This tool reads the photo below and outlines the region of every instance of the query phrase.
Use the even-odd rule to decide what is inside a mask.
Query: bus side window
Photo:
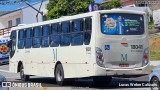
[[[39,25],[38,27],[34,27],[33,30],[33,43],[32,44],[33,48],[40,48],[41,42],[41,27]]]
[[[25,43],[25,48],[31,48],[32,44],[32,28],[28,28],[27,30],[26,28],[25,35],[26,38]]]
[[[10,39],[12,40],[11,45],[10,58],[12,58],[15,52],[16,48],[16,42],[17,32],[16,31],[12,31],[11,34]]]
[[[43,26],[42,27],[42,45],[40,46],[45,47],[49,47],[49,36],[50,26],[49,25],[45,25]]]
[[[84,43],[85,45],[89,45],[90,43],[91,36],[92,26],[92,19],[90,18],[85,18],[84,25],[85,25],[84,30],[85,28],[84,35]]]
[[[71,38],[72,41],[71,42],[72,46],[81,45],[83,45],[83,26],[82,19],[78,19],[80,20],[74,20],[72,23],[72,40]]]
[[[63,46],[69,46],[70,44],[70,38],[71,40],[70,36],[71,38],[70,31],[70,22],[69,21],[67,22],[62,22],[61,29],[61,38],[60,42],[61,40],[60,45]]]
[[[50,46],[53,47],[58,47],[60,43],[60,33],[59,24],[57,22],[56,24],[52,24],[51,27],[51,33],[52,33],[50,37]]]
[[[24,47],[24,40],[25,42],[24,35],[24,30],[19,30],[18,35],[18,49],[23,49]]]

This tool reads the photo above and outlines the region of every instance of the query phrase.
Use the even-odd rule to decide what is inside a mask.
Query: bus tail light
[[[142,66],[144,66],[148,64],[149,62],[149,49],[147,47],[144,51],[143,58]]]
[[[103,53],[101,49],[100,48],[96,48],[96,62],[99,66],[104,67],[104,62]]]

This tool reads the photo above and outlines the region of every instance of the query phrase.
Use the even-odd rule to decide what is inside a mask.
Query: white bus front
[[[95,69],[95,75],[100,75],[119,76],[136,76],[148,74],[150,73],[149,66],[149,59],[148,40],[148,35],[147,26],[146,22],[147,22],[145,13],[139,12],[140,13],[130,12],[121,12],[117,13],[113,12],[106,13],[102,12],[100,15],[100,31],[97,31],[96,52],[96,64],[94,65]]]

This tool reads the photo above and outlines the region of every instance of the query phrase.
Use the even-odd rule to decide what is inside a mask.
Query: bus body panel
[[[122,68],[124,67],[119,67],[119,64],[129,64],[129,67],[126,68],[134,68],[141,67],[142,65],[143,56],[144,52],[145,49],[149,47],[146,44],[145,46],[146,36],[144,39],[143,37],[139,38],[130,38],[126,36],[121,36],[123,37],[117,37],[117,39],[113,38],[105,37],[99,39],[102,41],[98,43],[100,44],[101,42],[101,45],[100,45],[102,49],[102,51],[104,55],[105,63],[106,67],[113,68]],[[108,50],[106,49],[107,47],[108,44],[110,47],[110,49]],[[123,40],[124,38],[127,39],[125,42]],[[123,43],[128,43],[126,44],[121,44]],[[102,42],[103,41],[105,42]]]
[[[100,67],[96,64],[94,64],[94,73],[95,71],[94,76],[109,76],[124,77],[133,77],[146,75],[150,74],[150,69],[149,65],[147,65],[143,67],[138,68],[124,69],[126,68],[122,69],[116,69],[104,68]]]

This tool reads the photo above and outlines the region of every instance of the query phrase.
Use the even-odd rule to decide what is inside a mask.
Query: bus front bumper
[[[151,71],[150,70],[149,65],[143,66],[145,67],[135,68],[130,69],[120,68],[116,69],[104,68],[100,67],[96,64],[94,64],[94,76],[108,76],[123,77],[134,77],[139,76],[146,75],[150,74]]]
[[[9,63],[9,59],[1,59],[0,62],[0,64],[8,64]]]

